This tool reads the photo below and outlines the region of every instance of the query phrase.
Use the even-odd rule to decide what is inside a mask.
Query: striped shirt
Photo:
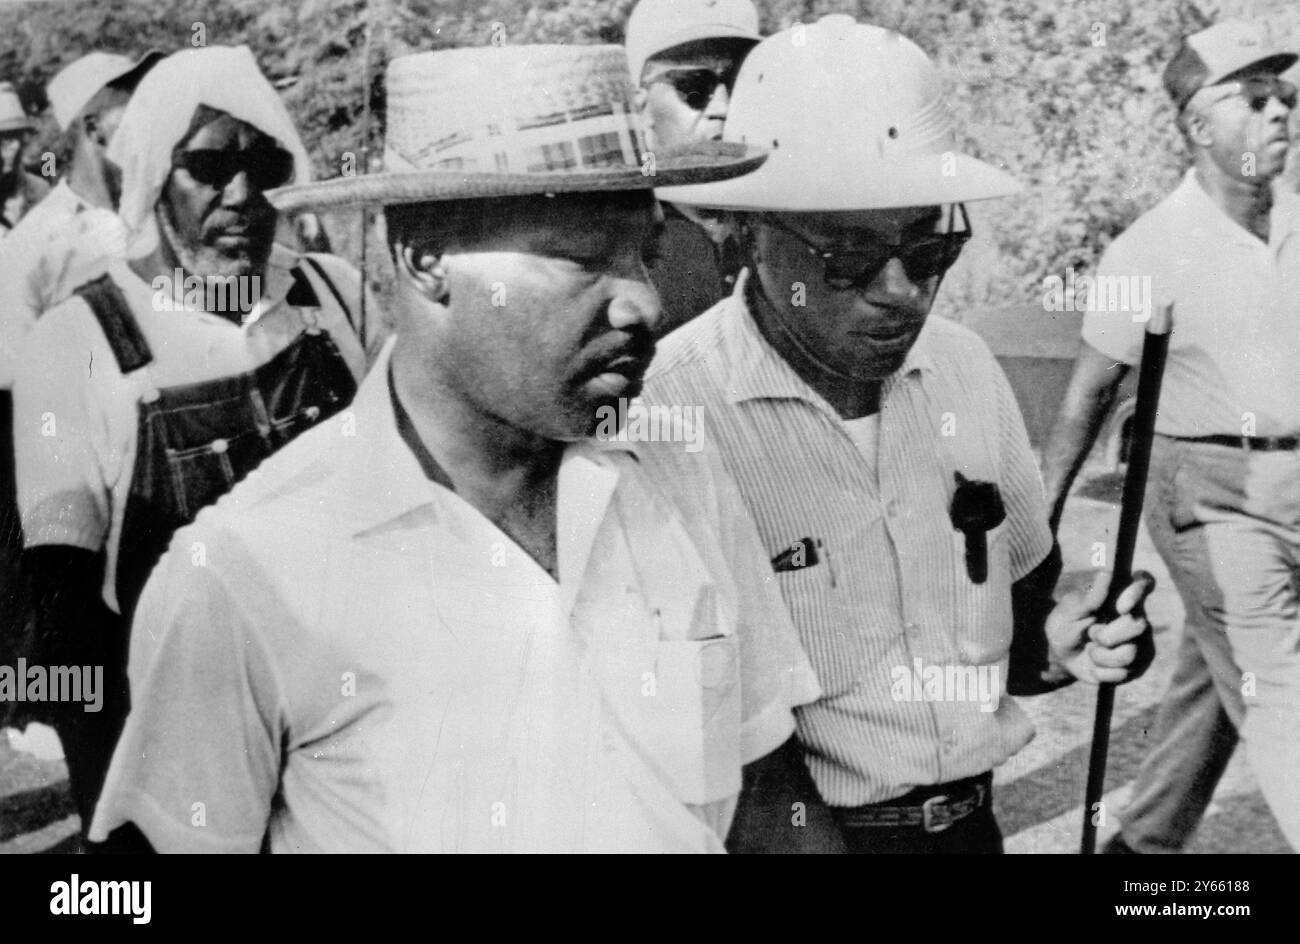
[[[798,710],[798,728],[816,784],[831,805],[850,806],[887,800],[915,788],[979,774],[1002,763],[1032,739],[1032,727],[1020,708],[1004,694],[1012,627],[1010,585],[1038,565],[1052,547],[1041,483],[1014,395],[987,347],[969,330],[941,318],[930,318],[900,370],[883,384],[876,474],[868,467],[841,417],[763,340],[746,307],[742,277],[734,294],[663,341],[644,387],[648,404],[703,407],[705,449],[716,449],[735,480],[770,555],[785,559],[777,572],[782,592],[823,689],[822,699]],[[968,574],[964,538],[948,518],[958,470],[967,478],[998,483],[1006,518],[987,535],[987,581],[976,585]]]

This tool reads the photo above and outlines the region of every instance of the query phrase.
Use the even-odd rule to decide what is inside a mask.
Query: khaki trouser
[[[1268,804],[1291,845],[1300,850],[1300,452],[1253,453],[1234,447],[1185,442],[1157,436],[1146,500],[1148,528],[1186,607],[1187,615],[1171,685],[1157,721],[1155,743],[1139,773],[1132,802],[1122,817],[1125,841],[1139,852],[1177,851],[1195,829],[1239,737]]]

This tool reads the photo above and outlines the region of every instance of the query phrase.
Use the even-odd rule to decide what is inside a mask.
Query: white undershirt
[[[877,474],[878,462],[879,412],[856,419],[843,421],[844,426],[860,453],[867,461],[868,467],[873,474]]]

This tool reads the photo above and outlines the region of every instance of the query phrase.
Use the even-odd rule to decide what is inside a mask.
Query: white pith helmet
[[[766,165],[746,176],[711,184],[661,188],[656,192],[662,200],[689,205],[751,211],[815,212],[926,206],[973,201],[1009,195],[1021,189],[1019,183],[1002,170],[959,151],[939,71],[920,48],[900,34],[837,14],[826,16],[811,26],[797,25],[763,40],[748,56],[736,78],[723,139],[770,151]]]

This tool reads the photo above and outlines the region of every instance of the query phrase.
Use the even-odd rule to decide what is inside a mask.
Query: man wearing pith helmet
[[[640,0],[628,19],[625,44],[648,143],[653,153],[697,142],[721,140],[732,84],[744,57],[759,41],[758,12],[751,0]],[[660,337],[723,298],[734,283],[736,265],[732,248],[715,218],[692,208],[665,203],[663,229],[655,257],[647,261],[651,277],[664,306],[655,332]]]
[[[361,386],[347,420],[307,433],[178,537],[142,596],[130,662],[138,694],[94,824],[97,835],[132,824],[158,849],[219,851],[721,851],[742,783],[742,766],[798,758],[791,708],[816,698],[816,683],[774,586],[764,580],[765,557],[752,525],[717,471],[677,443],[596,438],[604,413],[639,392],[658,306],[640,255],[656,221],[655,183],[723,180],[758,166],[762,155],[714,143],[659,162],[655,178],[642,174],[644,147],[622,49],[610,46],[525,46],[460,49],[396,57],[387,69],[388,116],[383,173],[284,189],[271,197],[283,211],[382,206],[395,274],[393,302],[399,330]],[[192,805],[206,803],[206,829],[191,828]],[[188,549],[206,547],[207,567],[193,567]]]
[[[992,355],[970,330],[928,314],[940,282],[972,233],[965,203],[1011,194],[1018,185],[1000,170],[957,150],[937,70],[916,44],[893,32],[830,15],[815,24],[769,37],[751,53],[737,78],[725,140],[773,149],[767,164],[745,179],[662,191],[664,199],[730,210],[749,266],[731,297],[665,339],[645,385],[650,402],[702,402],[724,461],[758,526],[784,597],[824,690],[821,700],[800,710],[798,732],[811,773],[853,852],[1001,852],[1003,840],[991,810],[992,772],[1033,737],[1029,720],[1006,694],[1043,692],[1074,680],[1123,682],[1149,663],[1149,626],[1132,612],[1150,585],[1138,582],[1121,597],[1120,618],[1103,626],[1093,620],[1100,594],[1053,603],[1050,596],[1059,568],[1039,479],[1019,409]]]

